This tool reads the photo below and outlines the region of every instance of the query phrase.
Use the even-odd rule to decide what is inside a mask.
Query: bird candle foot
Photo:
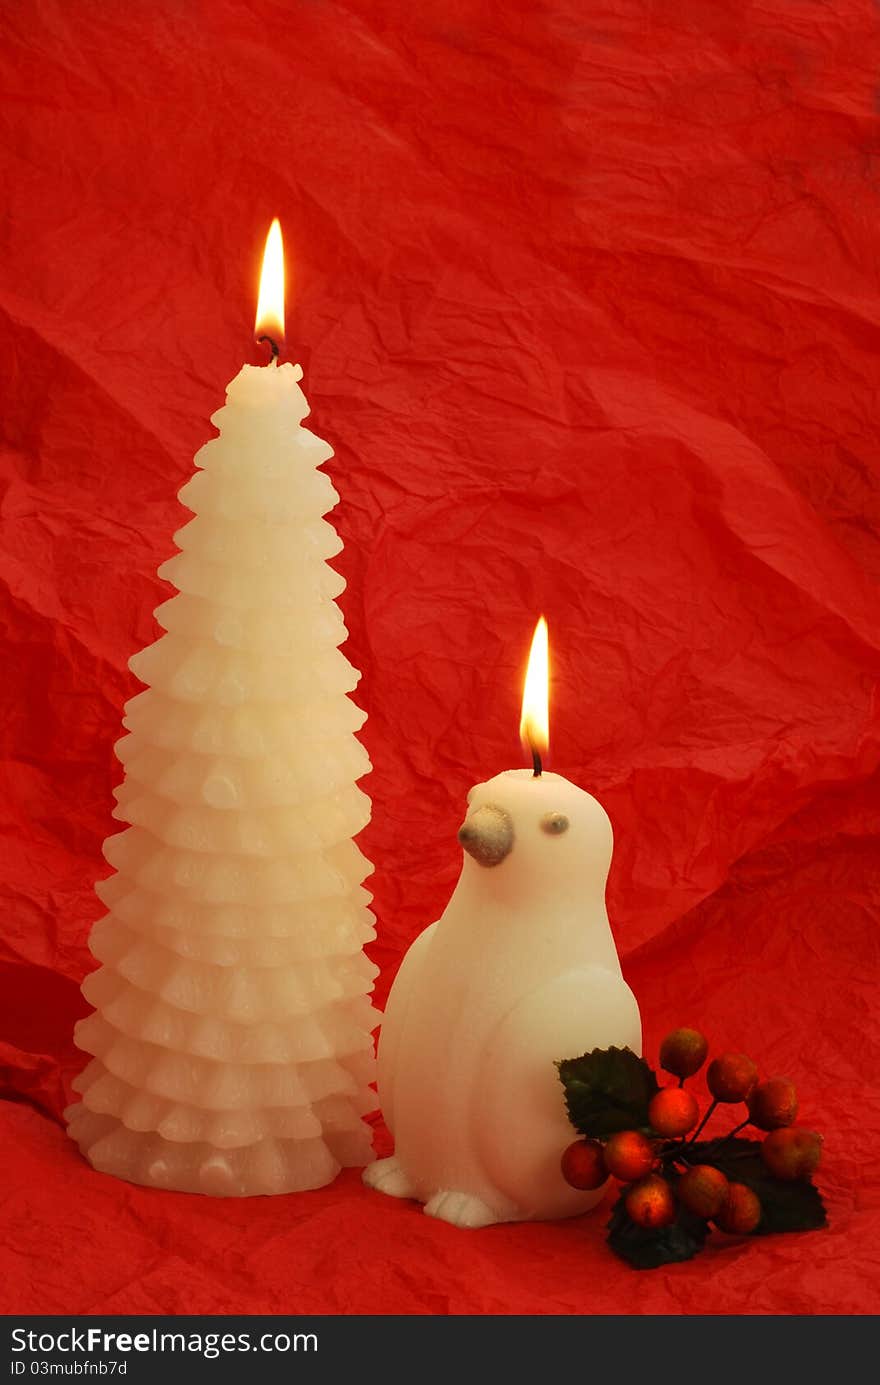
[[[414,1184],[395,1158],[391,1157],[374,1161],[363,1170],[362,1179],[366,1185],[393,1197],[405,1199],[413,1199],[417,1196]]]
[[[424,1208],[425,1214],[444,1221],[462,1229],[477,1229],[503,1221],[516,1219],[510,1215],[497,1213],[478,1197],[462,1192],[444,1190],[435,1194],[426,1204]]]

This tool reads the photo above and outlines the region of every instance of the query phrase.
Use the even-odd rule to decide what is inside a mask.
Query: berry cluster
[[[635,1226],[655,1230],[671,1226],[683,1208],[728,1233],[747,1234],[756,1230],[762,1219],[762,1203],[753,1189],[700,1158],[707,1146],[695,1143],[718,1104],[746,1103],[748,1115],[721,1143],[721,1147],[749,1123],[765,1135],[758,1147],[763,1166],[772,1177],[786,1181],[810,1178],[819,1162],[823,1137],[793,1124],[798,1106],[795,1087],[787,1078],[775,1077],[759,1082],[756,1065],[744,1054],[726,1053],[711,1061],[705,1074],[712,1102],[701,1121],[698,1101],[683,1083],[701,1069],[709,1052],[705,1036],[693,1028],[680,1028],[666,1036],[660,1047],[660,1067],[679,1080],[678,1085],[657,1089],[647,1105],[647,1127],[615,1131],[603,1139],[588,1137],[574,1141],[562,1154],[561,1170],[569,1185],[582,1190],[598,1190],[610,1175],[629,1185],[623,1192],[624,1211]]]

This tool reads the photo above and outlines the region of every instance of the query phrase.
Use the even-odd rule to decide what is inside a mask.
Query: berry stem
[[[690,1138],[686,1143],[689,1145],[694,1143],[697,1139],[718,1105],[718,1101],[713,1099],[703,1118]]]
[[[750,1124],[750,1118],[747,1118],[732,1129],[724,1138],[724,1142],[731,1140],[743,1129]]]
[[[658,1156],[661,1166],[667,1164],[674,1166],[677,1163],[685,1159],[684,1152],[689,1142],[687,1138],[681,1139],[669,1142],[660,1150]]]

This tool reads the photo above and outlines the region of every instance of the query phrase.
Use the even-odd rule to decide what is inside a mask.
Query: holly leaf
[[[625,1197],[623,1193],[616,1202],[607,1226],[609,1247],[636,1269],[652,1269],[663,1265],[688,1260],[702,1250],[709,1231],[708,1223],[679,1204],[676,1221],[669,1226],[661,1228],[642,1228],[631,1220],[625,1208]]]
[[[743,1183],[753,1190],[761,1202],[762,1217],[754,1235],[819,1229],[827,1225],[827,1214],[821,1195],[809,1179],[781,1180],[769,1173],[760,1156],[760,1140],[738,1138],[726,1139],[722,1138],[710,1141],[698,1141],[687,1148],[688,1163],[706,1163],[718,1168],[729,1180]]]
[[[647,1063],[628,1048],[611,1047],[606,1049],[595,1049],[577,1058],[564,1060],[556,1064],[564,1089],[567,1112],[572,1125],[584,1136],[602,1139],[620,1130],[648,1128],[648,1104],[659,1088],[656,1076]]]

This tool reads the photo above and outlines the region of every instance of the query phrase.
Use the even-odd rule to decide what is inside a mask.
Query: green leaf
[[[651,1229],[638,1226],[631,1220],[625,1208],[625,1194],[620,1195],[607,1226],[609,1247],[636,1269],[649,1269],[690,1259],[702,1249],[709,1232],[708,1223],[679,1205],[676,1221],[668,1227]]]
[[[565,1092],[566,1105],[570,1122],[582,1135],[602,1139],[618,1131],[630,1129],[642,1129],[648,1126],[648,1104],[659,1088],[655,1074],[645,1061],[627,1048],[610,1047],[606,1049],[595,1049],[579,1058],[564,1060],[556,1064]]]
[[[722,1138],[710,1141],[699,1141],[687,1148],[687,1163],[706,1163],[718,1168],[729,1180],[743,1183],[753,1190],[761,1201],[762,1219],[754,1234],[767,1234],[775,1232],[813,1230],[827,1226],[827,1214],[820,1193],[810,1179],[782,1180],[770,1174],[760,1156],[760,1140],[739,1138],[727,1139]]]

